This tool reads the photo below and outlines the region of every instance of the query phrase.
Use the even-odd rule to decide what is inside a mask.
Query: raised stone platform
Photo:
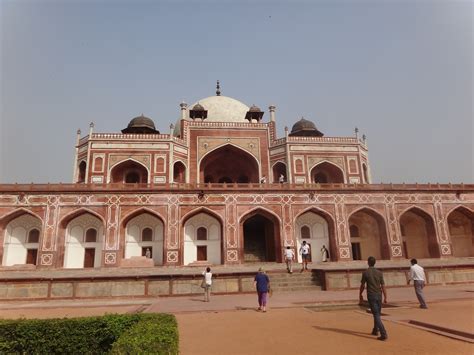
[[[189,267],[117,268],[91,269],[24,270],[12,268],[0,268],[0,300],[39,299],[75,299],[137,297],[176,296],[203,293],[200,287],[203,268]],[[228,294],[254,292],[253,279],[258,269],[263,266],[274,281],[273,286],[280,291],[292,291],[294,287],[312,287],[325,290],[351,289],[360,287],[360,274],[367,266],[365,261],[310,264],[311,272],[302,273],[309,280],[299,280],[298,265],[295,265],[295,274],[285,275],[285,264],[271,263],[248,264],[236,266],[212,266],[213,278],[213,293]],[[450,258],[448,259],[429,259],[419,260],[419,264],[425,268],[429,284],[450,284],[474,282],[474,258]],[[395,261],[378,261],[376,267],[384,271],[387,287],[399,287],[406,286],[408,269],[410,264],[408,260],[397,260]]]

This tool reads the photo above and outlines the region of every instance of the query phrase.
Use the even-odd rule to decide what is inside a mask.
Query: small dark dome
[[[135,117],[131,120],[126,128],[122,130],[122,133],[154,133],[159,134],[159,131],[156,130],[155,125],[152,119],[146,117],[142,114],[143,115]]]
[[[299,121],[294,124],[291,131],[290,136],[311,136],[322,137],[324,134],[318,130],[313,122],[302,118]]]
[[[258,107],[254,105],[252,105],[249,110],[249,112],[262,112],[259,107]]]
[[[192,110],[197,111],[205,111],[205,108],[199,103],[195,104],[192,109]]]

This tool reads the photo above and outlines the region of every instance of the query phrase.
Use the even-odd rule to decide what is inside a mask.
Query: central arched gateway
[[[145,166],[135,161],[131,160],[127,160],[118,164],[113,167],[110,173],[110,182],[115,183],[148,183],[148,172]]]
[[[247,152],[232,145],[226,145],[211,152],[204,157],[200,164],[200,181],[207,183],[259,183],[259,168],[256,159]]]
[[[240,230],[243,237],[242,244],[243,245],[241,259],[245,262],[281,262],[280,224],[277,218],[265,210],[260,209],[250,213],[242,218],[240,225]]]

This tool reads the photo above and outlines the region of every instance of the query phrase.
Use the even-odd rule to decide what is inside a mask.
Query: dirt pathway
[[[377,341],[374,336],[369,335],[372,328],[372,317],[355,310],[349,310],[317,312],[303,308],[273,309],[266,313],[262,313],[251,310],[177,314],[180,334],[180,350],[183,355],[194,354],[306,354],[431,354],[455,355],[474,354],[474,345],[445,337],[411,327],[387,321],[385,323],[390,339],[385,342]]]

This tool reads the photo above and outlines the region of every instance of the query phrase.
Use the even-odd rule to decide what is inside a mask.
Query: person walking
[[[206,302],[210,302],[210,297],[212,282],[212,275],[211,268],[207,267],[205,271],[202,272],[203,277],[202,286],[204,289],[204,301]]]
[[[259,303],[258,311],[266,312],[266,309],[268,294],[270,290],[270,280],[268,276],[262,267],[260,267],[257,274],[254,279],[254,286],[256,289],[258,297],[258,305]]]
[[[426,282],[426,278],[423,267],[419,266],[417,263],[417,259],[412,258],[410,262],[411,262],[409,277],[407,284],[409,285],[411,280],[415,281],[414,282],[414,287],[417,298],[420,304],[420,308],[424,309],[428,308],[425,301],[423,289]]]
[[[301,272],[308,269],[307,265],[310,257],[310,245],[305,241],[303,241],[299,251],[302,257],[302,268]]]
[[[292,266],[294,258],[295,257],[294,252],[290,247],[291,246],[287,246],[287,247],[285,250],[285,260],[288,272],[291,274],[292,272]]]
[[[327,262],[329,259],[329,252],[327,248],[323,245],[320,251],[321,251],[322,262]]]
[[[359,297],[360,304],[363,302],[363,292],[367,283],[367,298],[374,320],[374,325],[371,335],[377,335],[380,331],[380,336],[376,339],[383,341],[387,340],[388,336],[381,319],[382,295],[383,293],[383,303],[387,303],[387,297],[382,272],[374,267],[376,260],[372,255],[368,259],[368,264],[369,268],[363,272],[361,282]]]

